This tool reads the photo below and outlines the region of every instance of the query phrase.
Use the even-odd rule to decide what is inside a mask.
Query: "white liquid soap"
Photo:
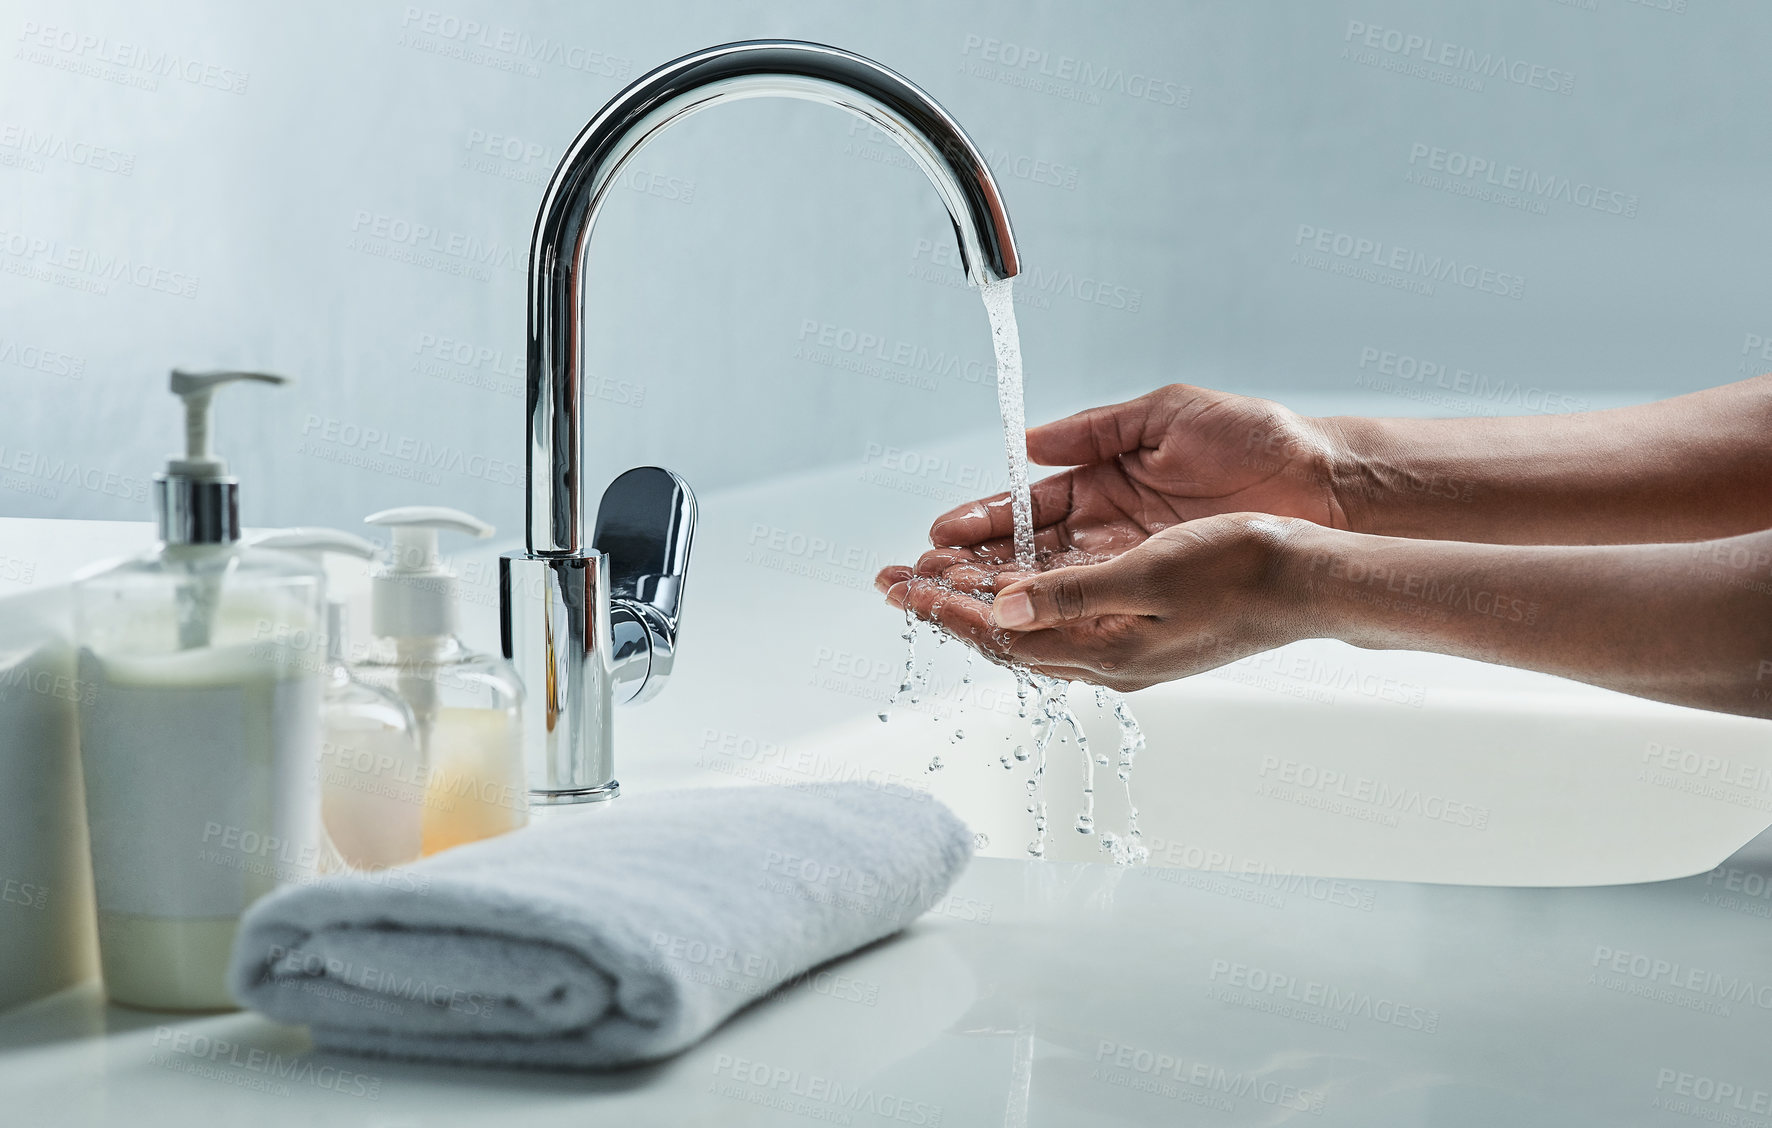
[[[223,981],[239,914],[277,884],[311,877],[321,857],[317,772],[321,686],[319,669],[303,652],[304,641],[318,636],[324,578],[300,557],[240,543],[236,481],[208,450],[209,402],[215,388],[241,380],[282,383],[281,377],[229,372],[196,374],[177,371],[171,389],[185,400],[187,451],[155,479],[161,543],[146,555],[83,573],[74,584],[79,736],[97,909],[100,958],[107,994],[115,1002],[158,1009],[220,1009],[234,1006]]]

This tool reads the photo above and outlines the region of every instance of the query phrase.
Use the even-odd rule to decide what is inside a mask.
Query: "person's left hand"
[[[934,622],[999,661],[1028,667],[1050,676],[1132,690],[1198,673],[1306,636],[1302,594],[1281,578],[1291,554],[1288,544],[1309,522],[1254,513],[1234,513],[1203,518],[1167,528],[1105,561],[1030,573],[968,549],[932,549],[916,565],[883,568],[875,582],[892,604]]]

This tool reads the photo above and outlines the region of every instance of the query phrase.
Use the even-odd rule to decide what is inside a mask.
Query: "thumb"
[[[1051,466],[1075,466],[1104,461],[1140,449],[1144,441],[1150,409],[1145,397],[1122,403],[1092,408],[1065,418],[1028,429],[1026,439],[1030,459],[1037,464]]]
[[[1132,551],[1099,564],[1057,568],[1007,586],[996,596],[991,609],[994,625],[1018,631],[1031,631],[1109,614],[1138,614],[1147,609],[1145,568],[1139,562],[1140,554]]]

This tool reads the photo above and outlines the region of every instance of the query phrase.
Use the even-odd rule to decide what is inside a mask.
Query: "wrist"
[[[1268,559],[1262,581],[1262,618],[1272,627],[1276,645],[1307,638],[1338,637],[1340,625],[1334,618],[1335,603],[1324,597],[1324,577],[1329,563],[1344,560],[1358,534],[1297,519],[1269,518]]]
[[[1272,622],[1281,623],[1286,641],[1343,636],[1343,625],[1336,614],[1341,602],[1325,598],[1330,571],[1344,564],[1361,535],[1342,529],[1332,529],[1305,521],[1288,521],[1280,536],[1275,538],[1265,584]]]
[[[1380,453],[1395,446],[1383,420],[1347,416],[1315,418],[1306,420],[1318,437],[1325,455],[1333,529],[1351,532],[1371,532],[1380,529],[1384,495]]]

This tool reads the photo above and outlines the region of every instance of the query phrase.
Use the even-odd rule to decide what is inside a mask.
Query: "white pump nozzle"
[[[460,510],[434,506],[411,506],[382,510],[365,518],[365,523],[389,527],[394,531],[389,566],[373,578],[372,629],[377,636],[406,637],[434,637],[455,633],[455,576],[443,566],[438,550],[438,533],[443,530],[459,532],[482,540],[493,536],[494,527]]]
[[[210,406],[215,389],[228,383],[250,381],[279,385],[291,382],[287,377],[267,373],[232,371],[190,372],[176,369],[171,372],[170,390],[184,401],[186,413],[186,453],[184,458],[170,458],[167,467],[167,474],[188,477],[221,477],[227,474],[226,462],[210,453],[209,440],[211,428]]]
[[[481,539],[489,538],[495,531],[494,527],[460,510],[437,506],[411,506],[386,509],[365,517],[365,523],[393,528],[390,571],[401,574],[420,573],[438,574],[442,568],[438,547],[438,531],[445,530],[459,532]]]
[[[346,532],[323,527],[295,527],[276,531],[253,539],[254,546],[300,553],[318,564],[325,552],[334,552],[363,559],[373,559],[380,551],[379,546],[368,539]]]
[[[294,527],[271,532],[252,539],[253,546],[297,553],[322,568],[324,555],[329,552],[370,560],[379,554],[380,547],[370,540],[344,531],[321,527]],[[348,628],[345,600],[328,596],[327,607],[328,661],[341,664],[345,662]]]

